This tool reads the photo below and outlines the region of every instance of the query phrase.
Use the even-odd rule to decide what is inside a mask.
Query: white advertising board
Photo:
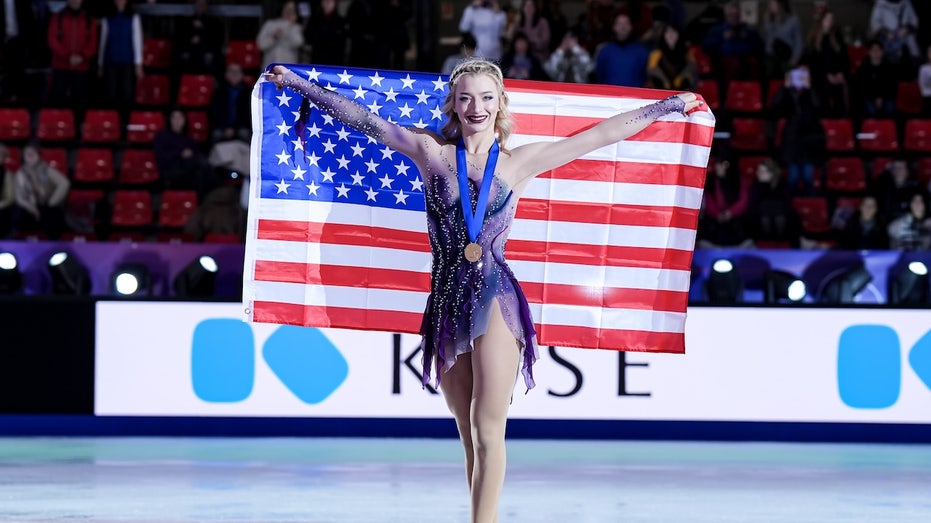
[[[890,423],[931,423],[931,336],[924,338],[931,325],[931,311],[866,309],[692,308],[688,314],[685,355],[632,353],[543,347],[535,372],[537,387],[526,394],[522,379],[516,383],[511,418],[542,419]],[[390,418],[449,418],[442,396],[424,389],[420,383],[419,337],[386,333],[289,327],[241,323],[241,305],[215,303],[103,302],[97,303],[95,411],[96,415]]]

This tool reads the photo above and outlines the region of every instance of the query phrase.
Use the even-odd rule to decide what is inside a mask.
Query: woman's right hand
[[[270,71],[265,73],[266,79],[274,83],[279,90],[287,83],[292,82],[298,78],[295,73],[286,67],[281,65],[277,65]]]

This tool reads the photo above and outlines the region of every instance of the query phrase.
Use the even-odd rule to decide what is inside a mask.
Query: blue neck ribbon
[[[491,183],[499,154],[499,147],[496,139],[489,150],[489,155],[485,165],[482,181],[476,204],[475,213],[472,214],[470,193],[468,183],[468,171],[466,161],[466,153],[463,139],[460,136],[456,150],[458,183],[460,192],[460,199],[467,231],[471,242],[475,243],[482,226],[487,206]]]

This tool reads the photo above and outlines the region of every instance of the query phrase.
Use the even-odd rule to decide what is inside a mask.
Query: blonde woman
[[[471,494],[472,522],[495,522],[505,471],[505,424],[516,376],[521,371],[528,389],[534,386],[531,366],[537,358],[534,325],[520,285],[504,260],[504,247],[520,195],[535,175],[548,171],[587,153],[629,137],[665,114],[691,111],[700,105],[693,93],[681,94],[630,112],[618,114],[585,131],[559,141],[524,144],[511,150],[505,148],[513,126],[500,68],[487,60],[471,60],[460,63],[452,72],[444,112],[448,119],[440,134],[391,124],[362,106],[300,78],[286,68],[278,65],[267,77],[276,84],[296,90],[322,110],[410,158],[422,173],[427,211],[427,225],[433,257],[431,289],[423,321],[424,384],[432,371],[456,422],[465,451],[467,479]]]

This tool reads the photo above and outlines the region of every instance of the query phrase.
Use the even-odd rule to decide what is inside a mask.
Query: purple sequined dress
[[[517,205],[517,198],[508,186],[495,176],[490,190],[488,206],[477,242],[482,248],[482,258],[474,263],[464,259],[463,250],[469,242],[460,201],[456,177],[435,174],[430,184],[433,188],[425,193],[428,230],[433,257],[431,294],[428,299],[421,329],[423,357],[423,384],[429,383],[432,371],[438,385],[442,372],[455,365],[457,356],[473,350],[473,341],[487,331],[494,300],[498,302],[504,320],[521,347],[522,373],[528,390],[534,386],[532,367],[537,358],[536,334],[527,301],[515,277],[504,259],[505,246]],[[473,212],[478,191],[477,182],[470,180],[470,193]]]

